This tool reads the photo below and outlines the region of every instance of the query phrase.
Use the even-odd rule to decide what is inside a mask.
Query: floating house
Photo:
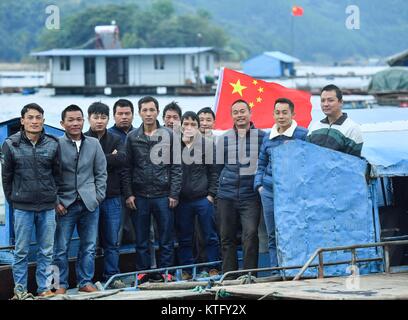
[[[243,62],[243,72],[253,77],[260,78],[273,78],[295,76],[295,72],[294,63],[301,61],[296,58],[286,54],[279,51],[273,51],[271,52],[265,52],[261,54],[251,58]]]
[[[30,53],[35,57],[48,59],[49,67],[51,75],[50,86],[55,88],[56,94],[110,94],[115,95],[138,94],[178,94],[179,90],[205,83],[205,78],[214,75],[215,50],[211,47],[180,47],[176,48],[138,48],[116,49],[56,49]]]

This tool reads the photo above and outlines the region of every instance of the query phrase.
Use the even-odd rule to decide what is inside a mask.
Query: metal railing
[[[129,288],[137,289],[139,284],[138,275],[141,274],[145,274],[164,273],[165,277],[164,278],[164,282],[168,282],[168,278],[169,272],[174,270],[176,271],[186,269],[192,269],[192,280],[196,279],[197,275],[197,268],[215,265],[220,265],[223,261],[213,261],[213,262],[185,265],[170,267],[159,268],[153,269],[136,271],[132,272],[125,273],[121,273],[111,276],[107,282],[102,286],[103,290],[107,290],[112,282],[117,279],[130,277],[134,277],[134,285]],[[176,279],[179,280],[181,279]]]
[[[356,265],[357,263],[370,262],[383,261],[385,272],[390,273],[390,268],[389,247],[397,245],[408,245],[408,240],[402,240],[400,241],[392,241],[344,246],[324,248],[318,248],[310,258],[304,265],[273,267],[238,270],[231,271],[224,273],[219,282],[221,283],[227,279],[230,275],[244,274],[248,275],[247,283],[251,283],[253,273],[268,271],[278,271],[273,275],[286,281],[285,270],[301,269],[297,275],[293,279],[294,281],[299,280],[308,268],[318,268],[318,278],[324,278],[324,266],[329,266],[347,264]],[[380,246],[384,247],[384,253],[383,257],[373,258],[357,259],[356,249],[375,247],[379,247]],[[324,262],[323,256],[323,252],[338,251],[342,250],[350,250],[352,255],[351,259],[347,260],[332,262]],[[313,263],[317,256],[318,258],[318,263]],[[279,271],[283,271],[283,275],[280,275]]]
[[[294,281],[299,280],[306,270],[312,266],[312,262],[318,257],[318,278],[324,278],[324,262],[323,253],[326,252],[341,251],[350,250],[352,255],[350,262],[351,262],[351,265],[355,265],[362,260],[357,260],[356,253],[356,249],[375,247],[384,247],[384,253],[383,257],[378,259],[383,260],[384,266],[384,270],[386,273],[390,273],[390,263],[389,250],[390,246],[403,245],[408,245],[408,240],[403,240],[399,241],[392,241],[373,243],[352,245],[348,246],[331,247],[327,248],[318,248],[305,264],[297,275],[295,276]],[[336,262],[333,264],[343,264],[345,263]]]

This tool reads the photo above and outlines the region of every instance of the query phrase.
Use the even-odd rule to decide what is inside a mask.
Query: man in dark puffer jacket
[[[228,131],[217,140],[217,163],[223,162],[223,167],[219,179],[217,210],[217,215],[220,222],[220,228],[223,264],[222,269],[223,273],[238,269],[238,264],[236,248],[238,225],[239,220],[242,226],[243,269],[257,268],[258,262],[258,247],[259,243],[258,232],[261,210],[261,205],[258,193],[253,190],[254,177],[256,170],[256,164],[260,147],[265,133],[255,128],[250,121],[251,113],[248,103],[243,100],[237,100],[232,104],[231,113],[235,127]]]
[[[59,173],[58,148],[58,142],[56,138],[44,133],[43,127],[44,121],[44,110],[38,105],[33,103],[24,106],[21,112],[21,122],[23,129],[19,132],[7,138],[2,147],[2,178],[4,193],[7,200],[13,207],[14,213],[15,246],[13,268],[13,275],[16,293],[24,294],[27,290],[28,262],[28,256],[33,228],[36,228],[36,241],[39,247],[36,276],[39,296],[45,297],[53,295],[47,283],[47,279],[50,275],[48,270],[52,262],[55,229],[56,227],[54,207],[57,199],[57,191],[55,179]]]

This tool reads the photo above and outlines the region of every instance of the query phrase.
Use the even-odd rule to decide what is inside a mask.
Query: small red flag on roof
[[[295,16],[302,16],[304,11],[302,7],[298,6],[293,6],[292,9],[292,15]]]
[[[232,103],[239,99],[246,100],[251,109],[251,121],[259,128],[271,128],[274,123],[273,112],[276,99],[281,98],[288,98],[295,104],[295,119],[299,125],[307,128],[311,120],[311,114],[312,106],[310,101],[311,95],[310,93],[294,89],[287,88],[276,83],[262,81],[251,77],[245,74],[225,68],[224,68],[220,75],[216,96],[216,116],[215,129],[222,130],[226,130],[232,128],[233,124],[231,113],[231,107]]]

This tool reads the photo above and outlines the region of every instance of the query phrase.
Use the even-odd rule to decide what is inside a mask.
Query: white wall
[[[134,85],[159,85],[157,86],[166,85],[184,85],[185,83],[183,63],[183,55],[166,55],[165,58],[164,69],[162,70],[159,69],[155,70],[154,67],[154,56],[143,56],[135,57],[137,62],[134,71],[136,80]]]
[[[95,64],[96,82],[96,86],[106,86],[106,59],[105,57],[97,56],[95,60]]]
[[[77,87],[85,85],[84,74],[84,57],[71,57],[70,62],[70,70],[60,70],[60,57],[54,57],[52,62],[53,66],[52,71],[52,81],[53,86],[57,87],[66,86],[75,86]]]

